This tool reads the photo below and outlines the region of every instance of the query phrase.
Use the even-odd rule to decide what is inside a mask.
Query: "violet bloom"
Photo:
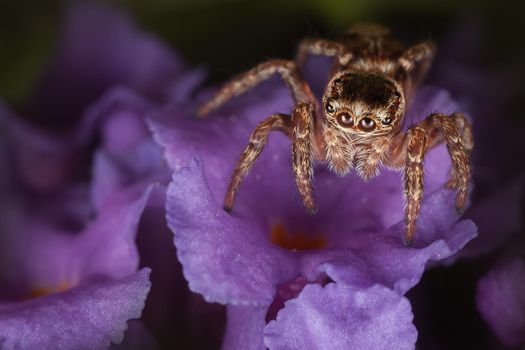
[[[151,189],[131,189],[117,193],[94,208],[88,209],[85,203],[86,187],[80,186],[63,192],[62,197],[43,203],[29,203],[15,195],[3,197],[1,214],[0,279],[2,285],[0,309],[0,341],[3,349],[73,349],[78,348],[101,349],[122,341],[128,320],[139,318],[151,285],[149,281],[149,268],[137,271],[139,259],[135,241],[137,226]],[[95,187],[91,190],[96,194],[100,189]]]
[[[223,347],[227,349],[323,349],[373,348],[378,349],[413,349],[417,338],[409,302],[403,295],[419,281],[428,261],[444,259],[452,255],[476,235],[476,227],[470,220],[459,221],[454,210],[454,193],[444,188],[450,168],[449,156],[443,145],[430,152],[425,161],[426,175],[425,194],[413,247],[405,247],[402,241],[404,208],[400,173],[387,171],[367,183],[352,174],[341,179],[320,166],[315,171],[315,190],[319,211],[314,217],[306,214],[295,187],[290,166],[289,140],[281,134],[274,135],[242,186],[232,216],[222,210],[222,201],[234,166],[256,124],[270,114],[289,111],[293,103],[286,90],[274,82],[239,97],[203,121],[191,119],[187,111],[168,109],[155,114],[150,123],[155,138],[165,149],[165,158],[175,173],[167,193],[167,216],[184,274],[192,291],[202,294],[207,301],[228,305],[228,322]],[[416,123],[432,111],[451,113],[458,108],[445,91],[423,87],[408,112],[407,124]]]
[[[75,3],[68,9],[56,53],[26,106],[19,111],[23,118],[19,117],[0,104],[0,126],[7,131],[13,171],[18,181],[33,192],[47,194],[57,192],[67,182],[86,180],[91,170],[91,156],[97,135],[104,131],[103,139],[113,147],[132,147],[140,153],[141,160],[157,146],[153,144],[137,149],[137,140],[151,137],[142,119],[146,113],[157,105],[168,100],[172,103],[177,103],[185,100],[202,77],[201,70],[189,71],[180,58],[154,37],[140,31],[127,16],[112,8],[86,3]],[[128,126],[124,129],[115,129],[116,125],[126,125],[123,119],[127,119]],[[152,163],[161,159],[157,156],[148,161]],[[107,121],[110,117],[121,121]],[[126,154],[134,153],[127,149]]]
[[[3,106],[0,110],[0,125],[5,128],[8,143],[0,149],[3,172],[0,181],[2,197],[2,222],[10,225],[0,232],[2,243],[0,254],[5,267],[0,273],[5,295],[5,313],[1,312],[0,342],[4,347],[45,348],[103,348],[121,340],[128,319],[139,318],[150,286],[148,268],[135,273],[139,265],[139,252],[135,243],[136,233],[146,208],[163,207],[164,199],[161,186],[150,187],[152,183],[168,182],[169,174],[161,158],[161,150],[153,141],[144,120],[146,114],[165,100],[180,104],[202,77],[201,71],[187,71],[179,59],[154,38],[138,31],[127,17],[116,11],[88,4],[78,4],[70,9],[57,54],[24,112],[26,118],[20,118]],[[135,323],[126,336],[125,344],[140,343],[144,332],[140,323]],[[30,338],[22,333],[32,327],[41,327]],[[45,295],[22,303],[16,302],[32,295]],[[162,227],[162,223],[142,230],[148,231]],[[44,317],[54,312],[56,320]],[[10,188],[16,195],[5,196]],[[80,304],[70,303],[72,296]],[[184,284],[177,287],[186,291]]]

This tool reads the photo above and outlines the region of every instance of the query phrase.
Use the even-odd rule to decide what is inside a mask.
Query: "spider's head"
[[[332,128],[336,128],[346,134],[365,137],[372,136],[383,136],[395,134],[401,127],[405,108],[405,101],[402,89],[394,80],[379,74],[348,72],[339,72],[330,82],[323,97],[323,107],[326,118],[325,122]]]

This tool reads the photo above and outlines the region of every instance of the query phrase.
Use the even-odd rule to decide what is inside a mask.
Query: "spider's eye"
[[[374,120],[370,118],[366,117],[362,119],[361,120],[359,123],[359,128],[363,131],[367,131],[365,132],[371,131],[375,128],[376,124]]]
[[[398,99],[401,97],[401,94],[397,91],[394,92],[394,96],[397,100]]]
[[[327,113],[331,113],[330,114],[335,112],[335,108],[332,102],[330,101],[329,100],[326,104],[325,108],[326,108]]]
[[[341,113],[337,116],[337,120],[340,125],[345,127],[349,127],[353,125],[353,120],[349,113]]]
[[[384,125],[390,125],[392,123],[393,119],[391,117],[387,117],[385,118],[380,122]]]

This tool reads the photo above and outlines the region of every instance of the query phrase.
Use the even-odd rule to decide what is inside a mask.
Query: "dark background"
[[[231,0],[122,0],[109,2],[125,9],[136,19],[141,27],[156,35],[180,52],[190,65],[203,65],[209,69],[210,81],[220,81],[267,58],[276,57],[291,57],[299,39],[308,36],[324,36],[333,37],[350,24],[358,20],[375,21],[389,25],[407,38],[414,40],[430,38],[438,41],[460,22],[473,19],[483,24],[483,51],[480,58],[492,62],[503,62],[522,59],[525,45],[522,7],[519,2],[462,0],[458,1],[384,0],[303,0],[281,1],[277,0],[253,1]],[[2,0],[0,6],[0,96],[11,103],[22,103],[51,54],[55,39],[60,28],[61,13],[68,2],[52,0]]]
[[[493,69],[505,69],[515,66],[518,83],[525,72],[521,63],[525,57],[524,21],[522,7],[518,2],[464,0],[460,1],[382,0],[356,1],[333,0],[253,1],[227,0],[123,0],[110,2],[129,11],[143,29],[154,34],[180,53],[189,65],[207,67],[209,73],[208,84],[219,82],[268,58],[291,58],[299,39],[309,36],[334,37],[343,29],[358,20],[375,21],[388,25],[410,42],[430,38],[439,43],[450,36],[465,21],[477,24],[480,40],[479,62]],[[418,343],[419,349],[477,349],[502,348],[475,310],[474,297],[477,279],[488,269],[491,256],[482,261],[460,263],[451,268],[437,268],[426,273],[421,283],[408,294],[413,303],[416,323],[420,332]],[[61,15],[68,2],[50,0],[1,0],[0,11],[0,97],[13,106],[22,105],[53,52],[54,43],[60,29]],[[522,118],[523,84],[517,84],[522,87],[516,94],[514,115]]]

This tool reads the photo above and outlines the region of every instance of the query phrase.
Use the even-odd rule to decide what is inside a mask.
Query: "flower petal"
[[[515,258],[494,268],[479,281],[477,295],[477,302],[478,308],[485,319],[502,341],[509,346],[517,346],[525,344],[525,262],[523,259]]]
[[[376,233],[352,233],[352,238],[348,240],[350,244],[349,248],[335,251],[323,251],[303,258],[303,273],[311,279],[319,273],[324,271],[335,281],[355,286],[368,287],[376,283],[380,283],[395,290],[400,294],[404,294],[419,281],[429,261],[437,261],[450,257],[477,235],[477,229],[472,221],[466,220],[456,223],[457,217],[451,204],[455,194],[448,190],[443,190],[425,198],[418,222],[418,229],[415,241],[412,247],[406,247],[400,238],[404,235],[404,225],[402,221],[384,232]]]
[[[188,166],[175,173],[168,189],[166,209],[168,225],[174,233],[174,239],[179,259],[183,265],[185,276],[192,291],[202,294],[207,301],[233,304],[270,304],[273,298],[276,283],[291,278],[294,262],[290,257],[268,242],[263,233],[249,227],[246,223],[227,214],[217,203],[208,189],[200,161],[195,160]]]
[[[418,333],[412,323],[413,317],[409,301],[393,291],[383,286],[377,285],[364,290],[354,288],[337,283],[331,283],[323,287],[313,284],[307,285],[296,299],[292,299],[285,304],[285,308],[279,312],[276,320],[272,321],[266,326],[264,344],[270,349],[313,349],[378,349],[414,349]]]
[[[121,342],[129,319],[139,318],[151,285],[149,281],[149,269],[144,269],[127,277],[117,280],[103,280],[88,282],[66,292],[14,303],[0,305],[0,337],[3,349],[100,349],[107,348],[111,342],[116,343]]]
[[[135,242],[137,228],[141,215],[150,195],[151,188],[134,188],[114,195],[101,209],[95,220],[87,224],[82,230],[68,229],[49,221],[48,217],[37,212],[26,212],[15,206],[12,201],[10,210],[4,210],[1,214],[6,227],[0,247],[0,258],[2,262],[0,274],[6,283],[20,292],[28,294],[35,289],[55,289],[59,286],[73,287],[86,278],[101,275],[116,278],[121,278],[135,272],[139,263],[138,251]],[[79,199],[85,202],[86,196]]]

